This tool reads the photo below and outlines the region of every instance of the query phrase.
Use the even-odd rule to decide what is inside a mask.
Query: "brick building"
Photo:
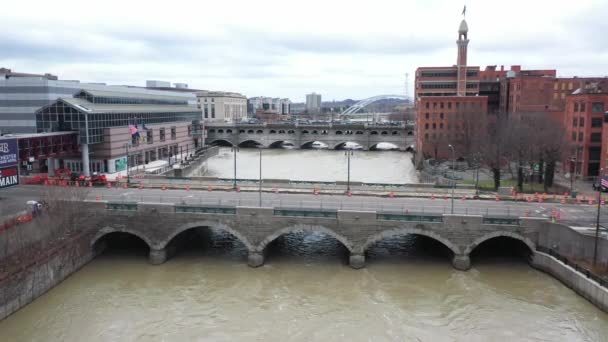
[[[564,125],[570,144],[572,148],[566,151],[564,166],[583,178],[597,176],[600,168],[608,169],[608,122],[605,123],[608,109],[608,80],[598,82],[585,82],[584,86],[576,89],[570,94],[565,96]],[[565,82],[561,84],[571,84]]]

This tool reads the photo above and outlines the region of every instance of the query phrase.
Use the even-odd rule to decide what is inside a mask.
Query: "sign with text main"
[[[18,146],[17,139],[0,139],[0,168],[17,165],[18,161]]]
[[[12,186],[18,185],[19,183],[18,167],[16,166],[12,166],[8,167],[0,168],[0,189]]]

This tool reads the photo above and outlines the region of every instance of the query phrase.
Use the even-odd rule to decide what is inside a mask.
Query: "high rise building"
[[[319,113],[321,110],[321,94],[317,94],[313,92],[314,93],[308,94],[306,96],[306,110],[310,113]]]

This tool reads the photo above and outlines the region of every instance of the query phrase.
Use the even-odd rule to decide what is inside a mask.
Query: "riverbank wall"
[[[51,289],[92,260],[95,256],[90,244],[91,236],[84,230],[67,236],[63,236],[50,243],[45,244],[41,249],[40,241],[33,238],[32,243],[0,261],[6,264],[10,263],[18,267],[4,267],[0,273],[0,321],[31,302]],[[36,223],[31,223],[28,228],[36,228]],[[30,235],[34,238],[41,235]]]
[[[176,177],[188,177],[194,175],[204,174],[206,171],[206,163],[208,159],[215,156],[219,154],[219,146],[212,146],[202,150],[195,155],[193,159],[188,161],[187,164],[182,165],[178,168],[173,169],[172,171],[165,175]]]
[[[597,282],[578,271],[574,268],[564,263],[551,255],[535,251],[532,256],[530,264],[531,266],[544,272],[552,276],[599,308],[605,312],[608,312],[608,290]]]

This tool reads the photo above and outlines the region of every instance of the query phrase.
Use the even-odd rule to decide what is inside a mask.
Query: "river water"
[[[347,181],[348,163],[345,151],[333,150],[310,150],[262,149],[262,177],[266,179],[280,179],[326,181]],[[351,181],[358,181],[372,183],[411,183],[417,180],[410,153],[394,151],[353,151],[351,158]],[[230,148],[221,148],[219,155],[208,159],[208,171],[203,175],[223,178],[234,178],[234,155]],[[237,178],[259,179],[259,149],[241,148],[237,153]]]
[[[0,323],[0,341],[485,341],[605,341],[608,337],[608,316],[551,277],[533,269],[520,259],[494,253],[493,247],[473,257],[473,268],[466,272],[454,271],[444,249],[427,239],[407,236],[380,241],[368,251],[367,268],[355,271],[346,265],[347,253],[338,241],[318,233],[294,233],[281,237],[268,246],[265,266],[254,269],[246,265],[246,248],[226,234],[208,232],[202,243],[194,242],[163,265],[152,266],[147,263],[145,247],[109,250],[46,294]]]

